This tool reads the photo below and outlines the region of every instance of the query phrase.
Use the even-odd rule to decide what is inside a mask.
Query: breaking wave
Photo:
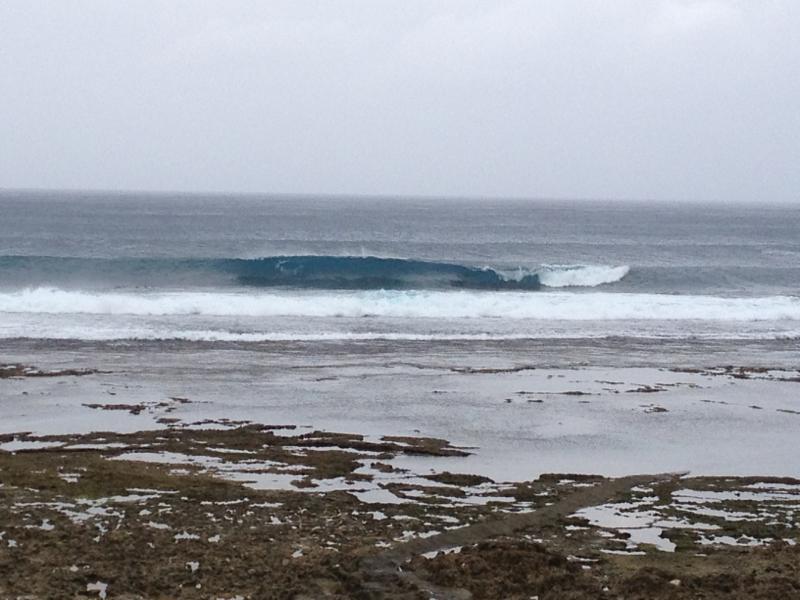
[[[0,256],[0,282],[17,287],[41,287],[48,286],[78,289],[104,287],[226,287],[234,286],[364,290],[395,289],[433,289],[514,290],[534,291],[543,285],[549,287],[595,286],[618,281],[628,273],[628,267],[570,265],[524,268],[508,271],[488,266],[475,266],[446,262],[367,256],[300,255],[257,258],[178,259],[168,258],[85,258],[30,256]]]

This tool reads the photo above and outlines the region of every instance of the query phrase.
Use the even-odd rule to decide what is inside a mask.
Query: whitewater
[[[646,338],[675,338],[686,337],[730,339],[784,339],[800,337],[800,298],[784,296],[745,298],[619,293],[426,291],[266,292],[88,292],[59,290],[50,288],[0,293],[0,338],[114,340],[131,339],[252,342],[281,341],[457,340],[461,341],[615,337]]]
[[[36,289],[0,294],[0,313],[119,315],[161,316],[165,315],[249,317],[373,317],[439,319],[473,319],[477,318],[551,320],[702,320],[733,321],[800,320],[800,298],[783,296],[756,298],[721,298],[709,296],[683,296],[597,292],[578,294],[555,292],[546,294],[412,291],[366,291],[330,294],[191,292],[157,293],[93,293],[46,289]]]

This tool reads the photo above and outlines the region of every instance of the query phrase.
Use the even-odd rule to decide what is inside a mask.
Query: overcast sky
[[[369,194],[800,201],[800,0],[606,0],[498,1],[439,0],[355,1],[137,1],[3,0],[0,4],[0,187],[73,188]]]

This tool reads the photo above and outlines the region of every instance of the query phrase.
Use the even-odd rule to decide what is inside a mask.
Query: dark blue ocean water
[[[793,337],[800,328],[800,209],[792,207],[589,202],[374,198],[218,196],[49,192],[0,192],[0,336],[107,339],[128,337],[250,340],[267,339],[478,337],[518,338],[592,336],[632,336]]]

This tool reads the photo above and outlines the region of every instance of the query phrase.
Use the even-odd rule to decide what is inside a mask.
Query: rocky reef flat
[[[177,427],[127,434],[107,432],[66,436],[5,435],[0,444],[0,594],[5,598],[83,597],[88,598],[593,598],[791,598],[800,596],[800,479],[692,477],[678,474],[640,475],[610,479],[601,476],[554,474],[523,482],[495,482],[483,476],[455,471],[464,452],[442,440],[419,438],[367,439],[361,435],[320,432],[297,433],[293,429],[206,423],[201,427]],[[452,459],[454,471],[417,473],[394,465],[399,457]]]
[[[765,474],[629,470],[648,461],[634,456],[615,473],[593,471],[602,448],[588,422],[602,405],[606,414],[626,414],[644,431],[664,432],[673,420],[682,431],[693,418],[698,438],[684,440],[689,448],[699,449],[716,413],[752,422],[780,420],[788,433],[800,425],[793,400],[799,372],[784,368],[738,367],[651,369],[542,369],[526,365],[446,366],[433,375],[414,365],[401,368],[420,375],[433,403],[451,402],[454,422],[479,413],[465,389],[478,389],[494,415],[527,415],[542,438],[563,446],[580,440],[587,468],[560,472],[548,452],[535,453],[522,442],[517,452],[462,433],[457,440],[427,434],[438,430],[423,421],[372,424],[340,430],[310,422],[310,409],[295,397],[296,418],[255,395],[222,399],[213,384],[205,395],[195,384],[184,384],[185,395],[172,394],[179,382],[167,385],[109,368],[54,364],[45,369],[15,362],[0,367],[0,598],[350,598],[559,599],[800,598],[800,479],[776,462]],[[342,381],[379,381],[380,368],[342,365],[280,371],[279,392],[309,387],[322,399],[341,392]],[[743,454],[751,444],[744,427],[734,433]],[[230,390],[241,391],[248,380],[231,378]],[[737,470],[735,453],[724,457],[729,470]],[[397,376],[398,365],[381,367]],[[670,464],[683,465],[681,453]],[[720,450],[707,441],[711,455]]]

